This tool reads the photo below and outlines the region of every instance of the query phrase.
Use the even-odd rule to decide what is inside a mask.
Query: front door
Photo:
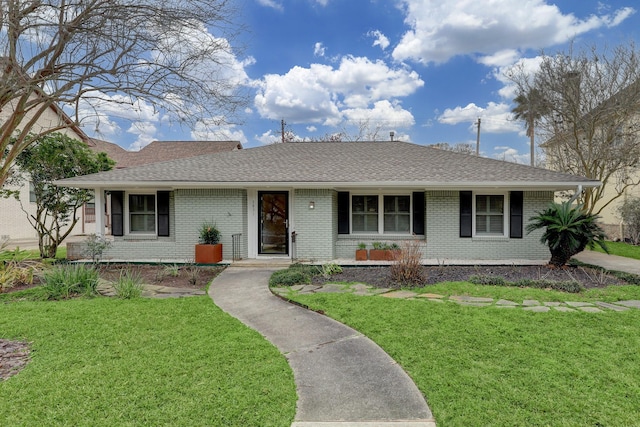
[[[259,201],[258,230],[258,254],[283,255],[289,255],[289,247],[288,230],[289,226],[288,211],[288,192],[258,192]]]

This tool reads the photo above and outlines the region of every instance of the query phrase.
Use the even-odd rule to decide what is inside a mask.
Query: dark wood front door
[[[258,228],[259,232],[258,253],[263,254],[289,255],[289,244],[288,231],[289,227],[288,210],[288,192],[258,192],[260,212]]]

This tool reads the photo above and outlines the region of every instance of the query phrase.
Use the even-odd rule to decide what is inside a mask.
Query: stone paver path
[[[519,308],[530,312],[542,313],[554,311],[565,312],[586,312],[590,313],[619,312],[631,309],[640,309],[640,300],[631,300],[612,302],[554,301],[525,300],[520,302],[501,299],[496,300],[492,298],[461,295],[444,296],[439,294],[427,293],[418,293],[413,291],[382,289],[360,284],[350,285],[329,283],[324,285],[302,285],[289,287],[272,288],[273,292],[285,298],[291,292],[302,294],[321,293],[350,293],[363,296],[372,296],[376,295],[387,298],[419,300],[439,303],[448,302],[466,306],[479,307],[508,308]]]
[[[176,298],[200,295],[207,295],[204,290],[189,288],[180,288],[145,284],[141,296],[149,298]],[[99,293],[105,296],[115,296],[117,295],[112,283],[100,280],[97,289]]]

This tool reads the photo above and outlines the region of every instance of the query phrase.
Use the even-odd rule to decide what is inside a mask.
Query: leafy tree
[[[618,207],[617,212],[620,217],[623,221],[625,225],[625,232],[623,238],[628,236],[628,237],[634,245],[640,244],[640,198],[635,197],[631,197],[624,200],[623,204]]]
[[[552,203],[544,212],[539,212],[528,220],[532,221],[526,227],[527,233],[540,229],[546,229],[539,240],[549,247],[551,254],[550,265],[558,267],[562,267],[569,261],[571,257],[581,252],[588,246],[592,249],[597,243],[605,252],[609,253],[605,243],[606,236],[597,222],[598,216],[584,211],[582,206],[572,207],[568,201],[563,203]]]
[[[230,22],[235,8],[231,0],[158,1],[154,0],[123,1],[87,0],[1,0],[0,16],[0,112],[0,188],[2,188],[19,153],[40,137],[80,123],[81,115],[88,116],[111,102],[113,111],[130,110],[126,117],[140,113],[142,103],[149,105],[156,111],[161,109],[178,122],[190,125],[197,123],[216,126],[229,122],[235,111],[247,101],[240,89],[246,78],[235,58],[231,43],[238,28]],[[71,123],[63,119],[44,125],[39,121],[44,113],[57,105],[76,111]]]
[[[534,105],[543,107],[534,109],[540,115],[534,126],[539,135],[546,140],[541,146],[545,149],[547,167],[601,181],[603,185],[595,188],[586,188],[578,199],[588,213],[598,214],[607,206],[622,195],[627,188],[640,183],[640,66],[640,56],[634,44],[619,46],[611,50],[592,47],[588,50],[562,52],[552,56],[543,54],[539,68],[532,76],[522,67],[515,67],[506,74],[516,85],[518,94],[526,94],[539,100]]]
[[[520,92],[513,101],[517,104],[512,110],[515,120],[521,120],[525,122],[525,130],[526,134],[530,139],[530,152],[531,166],[535,166],[535,128],[536,124],[541,118],[548,108],[540,92],[537,88],[532,88],[527,92]]]
[[[92,190],[61,187],[52,184],[55,180],[104,171],[112,169],[115,162],[107,157],[105,153],[94,153],[84,143],[59,133],[54,133],[38,138],[36,142],[21,152],[16,161],[23,181],[29,179],[32,183],[35,195],[36,213],[30,215],[22,205],[22,210],[26,213],[29,221],[38,234],[40,255],[44,258],[54,258],[59,245],[72,231],[79,219],[77,214],[80,207],[93,198]]]
[[[476,151],[474,144],[462,143],[457,143],[452,145],[445,142],[438,143],[429,145],[429,147],[437,148],[442,150],[455,152],[472,155],[475,155]]]

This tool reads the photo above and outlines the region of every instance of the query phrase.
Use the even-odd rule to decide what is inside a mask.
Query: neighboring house
[[[20,186],[5,184],[5,189],[20,191],[20,202],[12,198],[5,199],[0,197],[0,236],[9,236],[10,239],[37,239],[37,233],[27,220],[27,214],[31,215],[35,215],[36,209],[34,195],[29,189],[29,184],[26,183]],[[79,127],[74,125],[69,117],[58,106],[52,106],[43,113],[36,125],[32,126],[32,132],[37,133],[53,127],[66,126],[57,131],[72,138],[85,142],[90,145],[90,139]],[[4,122],[11,112],[10,109],[0,110],[0,123]],[[21,203],[24,208],[26,213],[21,209]],[[28,113],[27,120],[31,117]]]
[[[539,242],[541,231],[527,235],[524,228],[529,218],[553,201],[555,192],[599,185],[598,181],[538,168],[441,150],[404,142],[321,142],[317,143],[285,143],[151,164],[61,180],[58,185],[95,189],[96,194],[110,193],[113,212],[112,224],[113,244],[104,255],[105,259],[143,260],[154,259],[193,260],[200,226],[206,221],[214,221],[221,232],[225,260],[237,253],[243,258],[266,258],[277,257],[310,260],[353,259],[358,243],[420,241],[424,258],[446,262],[461,260],[546,260],[549,256],[548,248]],[[104,201],[96,197],[98,210]]]

